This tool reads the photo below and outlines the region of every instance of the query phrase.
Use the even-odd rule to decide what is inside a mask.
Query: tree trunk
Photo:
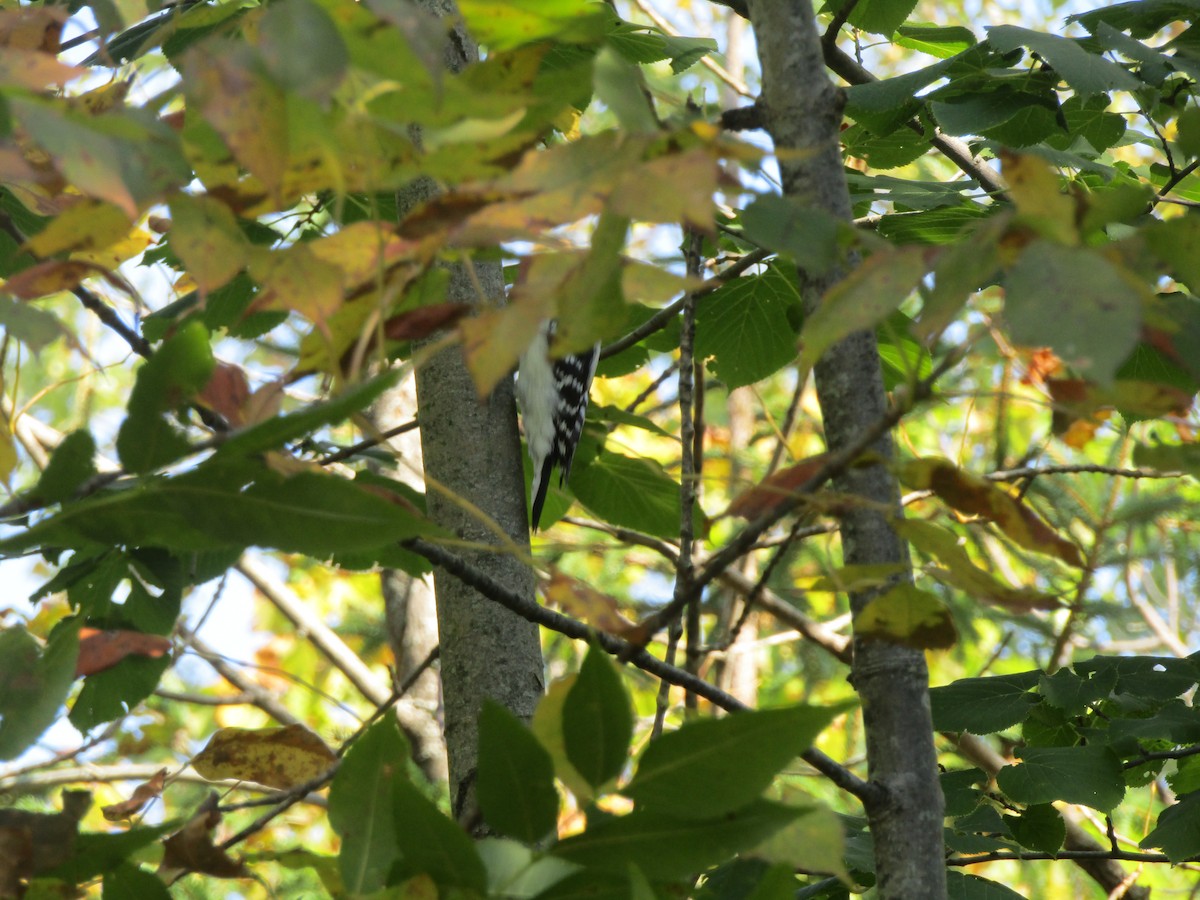
[[[494,520],[514,543],[528,551],[528,529],[513,383],[505,378],[489,396],[479,399],[458,346],[437,353],[417,370],[416,385],[429,514],[434,521],[467,542],[495,545],[497,537],[469,511],[472,507]],[[544,667],[537,627],[489,600],[445,572],[435,571],[434,579],[440,647],[440,664],[451,803],[459,819],[474,818],[474,784],[478,752],[478,715],[484,698],[492,698],[523,719],[529,720],[544,690]],[[452,266],[446,301],[495,304],[504,300],[504,281],[500,262],[466,262]],[[532,598],[535,586],[533,573],[523,560],[502,552],[462,552],[463,559],[513,591]],[[460,25],[454,25],[444,54],[448,68],[457,69],[478,58],[478,48]],[[401,215],[437,190],[424,179],[399,192]],[[445,0],[417,0],[418,5],[440,15],[453,15],[453,4]]]
[[[879,892],[883,898],[944,898],[943,800],[938,779],[928,696],[928,674],[922,652],[887,643],[855,639],[852,681],[862,700],[870,779],[886,788],[885,801],[867,809],[873,835]],[[812,8],[808,0],[751,0],[749,8],[759,47],[763,87],[760,106],[779,157],[784,194],[848,220],[852,217],[838,141],[843,97],[826,76]],[[887,404],[874,334],[861,331],[832,348],[814,369],[828,447],[835,451],[847,445],[885,414]],[[862,497],[870,503],[846,512],[840,523],[845,564],[908,562],[908,548],[889,526],[886,508],[899,513],[898,487],[885,466],[850,468],[836,485],[839,490]],[[815,277],[799,272],[806,305],[810,310],[844,273]],[[863,592],[850,595],[851,608],[857,612],[876,594]],[[886,459],[892,455],[891,441],[885,437],[873,449]]]
[[[386,634],[393,653],[397,684],[404,684],[438,646],[436,607],[432,576],[416,578],[403,571],[387,569],[380,576],[385,613]],[[407,715],[401,711],[400,722],[411,744],[414,761],[432,783],[448,781],[446,752],[440,719],[441,689],[436,669],[430,667],[415,680],[406,693]],[[382,395],[370,412],[373,424],[382,433],[412,420],[417,411],[415,380],[410,373],[397,385]],[[395,478],[424,492],[423,465],[419,433],[413,430],[394,436],[386,443],[399,463]]]

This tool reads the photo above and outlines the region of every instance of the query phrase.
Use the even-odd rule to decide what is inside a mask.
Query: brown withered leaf
[[[470,311],[470,305],[462,303],[446,302],[416,308],[388,318],[382,325],[386,339],[396,341],[419,340],[454,324]]]
[[[252,782],[283,790],[297,786],[321,775],[336,761],[336,756],[318,736],[299,724],[281,727],[258,729],[226,728],[215,732],[204,750],[193,759],[192,764],[196,771],[209,781],[231,779]]]
[[[727,509],[727,514],[753,520],[773,511],[781,504],[794,497],[797,490],[817,473],[828,459],[829,453],[822,453],[805,459],[794,465],[777,471],[763,481],[736,497]]]
[[[198,397],[199,401],[222,416],[231,425],[239,427],[245,424],[245,408],[250,396],[250,390],[247,377],[241,367],[229,363],[217,362],[209,381]]]
[[[581,581],[554,569],[544,591],[547,601],[598,630],[622,637],[637,628],[637,624],[620,613],[617,602],[614,598],[595,589]]]
[[[102,630],[86,627],[80,629],[79,655],[77,659],[76,676],[87,676],[109,669],[128,656],[135,655],[153,658],[160,658],[170,652],[173,646],[170,638],[128,630]]]
[[[920,490],[930,490],[954,509],[993,522],[1014,542],[1027,549],[1053,556],[1072,566],[1082,567],[1084,563],[1081,553],[1075,544],[1059,535],[1036,514],[1001,487],[980,477],[963,471],[947,460],[933,457],[908,461],[900,467],[900,478],[907,486]]]
[[[179,831],[164,842],[164,853],[159,868],[159,874],[171,874],[185,872],[197,872],[221,878],[232,878],[247,877],[249,873],[242,862],[234,859],[213,844],[212,833],[222,818],[217,809],[219,796],[214,792],[209,794],[191,820]]]
[[[149,779],[136,787],[129,799],[113,804],[104,806],[101,810],[106,820],[111,821],[121,821],[129,818],[139,812],[151,801],[161,796],[169,769],[163,768]]]

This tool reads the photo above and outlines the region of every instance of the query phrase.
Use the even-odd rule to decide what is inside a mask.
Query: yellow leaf
[[[931,490],[954,509],[992,521],[1014,542],[1027,549],[1054,556],[1072,566],[1081,567],[1085,564],[1077,546],[1058,534],[1033,511],[992,482],[961,470],[948,460],[933,457],[907,461],[899,469],[900,481],[913,488]]]
[[[873,599],[854,618],[854,631],[856,636],[883,640],[917,649],[947,649],[956,642],[957,634],[949,611],[936,595],[909,584],[900,584]]]
[[[235,217],[227,206],[212,197],[181,195],[172,198],[170,205],[172,221],[170,232],[171,246],[187,268],[202,295],[227,283],[246,265],[248,242],[240,230]]]
[[[10,479],[16,467],[18,460],[12,434],[7,427],[0,427],[0,478],[6,485],[10,485]]]
[[[322,323],[343,305],[343,274],[338,268],[317,258],[306,244],[297,244],[282,250],[270,253],[251,263],[251,274],[259,283],[262,289],[252,305],[250,311],[285,310],[297,312],[315,323]]]
[[[590,586],[555,569],[545,589],[547,603],[555,605],[594,628],[614,635],[624,635],[638,625],[621,614],[615,598],[596,590]]]
[[[1001,151],[1002,171],[1018,213],[1018,221],[1029,226],[1044,236],[1064,244],[1075,246],[1079,244],[1079,236],[1076,224],[1076,202],[1072,197],[1062,192],[1059,178],[1056,172],[1037,156]]]
[[[286,790],[309,781],[327,772],[337,757],[319,737],[300,724],[281,727],[258,729],[224,728],[215,733],[205,748],[192,760],[192,765],[201,776],[210,780],[234,780],[247,781],[282,790]]]
[[[101,250],[119,241],[129,233],[131,226],[130,217],[122,209],[106,201],[87,198],[81,198],[56,217],[43,229],[27,241],[26,248],[38,257],[46,257],[63,252],[87,252]]]

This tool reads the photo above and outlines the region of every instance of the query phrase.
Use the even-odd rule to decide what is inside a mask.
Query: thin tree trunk
[[[416,578],[403,571],[388,569],[381,573],[381,588],[384,601],[386,634],[394,658],[396,683],[404,684],[438,646],[437,616],[432,576]],[[448,777],[445,745],[440,720],[441,688],[436,669],[430,668],[420,675],[407,691],[408,714],[400,716],[401,725],[412,745],[414,762],[433,783],[446,782]],[[417,411],[415,380],[411,374],[377,400],[370,414],[375,428],[384,433],[413,419]],[[424,491],[423,464],[419,432],[412,430],[393,437],[386,444],[399,462],[395,478],[419,490]]]
[[[490,395],[480,400],[457,346],[436,354],[416,371],[416,385],[429,514],[435,522],[466,541],[494,545],[497,537],[460,503],[462,499],[500,525],[511,541],[528,550],[528,529],[513,383],[505,378]],[[434,579],[440,647],[440,664],[451,803],[459,819],[474,819],[474,784],[478,753],[478,717],[483,700],[490,697],[527,721],[544,691],[544,667],[537,626],[494,603],[445,572],[435,571]],[[446,300],[478,304],[503,302],[504,281],[500,262],[469,262],[453,265]],[[532,598],[535,586],[533,573],[524,561],[505,553],[463,552],[464,559],[516,593]],[[445,53],[448,68],[457,70],[478,58],[478,48],[461,25],[453,25]],[[422,180],[401,191],[397,201],[402,214],[437,190],[429,180]],[[446,0],[416,0],[418,5],[439,15],[454,16],[454,5]]]
[[[910,900],[945,897],[942,794],[939,786],[928,695],[928,674],[922,652],[883,642],[855,640],[852,681],[862,700],[867,742],[869,778],[887,789],[884,801],[867,809],[872,831],[880,897]],[[810,0],[750,0],[749,7],[761,57],[763,90],[759,103],[779,157],[785,195],[848,220],[851,209],[838,142],[843,97],[826,76]],[[835,450],[845,446],[884,415],[887,404],[874,334],[861,331],[829,350],[814,371],[828,447]],[[844,514],[841,523],[843,554],[846,564],[908,562],[908,548],[889,526],[886,508],[899,512],[897,484],[883,465],[849,469],[836,486],[871,502]],[[811,309],[842,273],[817,278],[800,272],[805,304]],[[850,595],[852,609],[858,611],[875,595],[866,591]],[[892,456],[891,440],[883,439],[874,449],[885,458]]]

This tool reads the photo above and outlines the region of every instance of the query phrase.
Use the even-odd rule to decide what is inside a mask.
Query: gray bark
[[[862,700],[870,779],[885,788],[884,800],[866,809],[873,833],[879,893],[883,898],[945,898],[943,802],[938,779],[928,696],[928,674],[922,652],[882,642],[855,640],[852,681]],[[848,220],[852,214],[838,143],[842,97],[826,76],[810,0],[750,0],[749,8],[759,47],[763,86],[760,107],[779,156],[784,194]],[[832,451],[844,447],[885,414],[887,403],[874,334],[861,331],[828,351],[814,371],[827,442]],[[846,564],[908,562],[908,547],[892,530],[878,504],[899,511],[897,485],[885,467],[851,468],[836,484],[837,489],[866,498],[873,504],[849,511],[841,520],[843,554]],[[800,272],[805,304],[811,309],[842,273],[816,278]],[[875,594],[867,592],[850,595],[851,608],[858,612]],[[874,449],[886,459],[892,455],[891,441],[885,437]]]
[[[498,524],[516,545],[528,551],[528,529],[514,393],[512,379],[504,379],[489,396],[479,399],[459,348],[451,347],[430,358],[415,374],[429,514],[434,521],[468,542],[495,545],[498,538],[457,500],[464,500]],[[454,577],[438,569],[434,578],[440,647],[440,664],[451,803],[460,820],[474,817],[474,784],[478,752],[478,716],[484,698],[493,699],[528,721],[544,691],[544,667],[537,626],[493,602]],[[469,262],[452,266],[447,301],[494,305],[504,299],[504,283],[500,262]],[[533,571],[522,560],[503,552],[462,552],[463,559],[509,589],[532,600],[535,586]],[[478,48],[460,25],[452,26],[444,53],[448,68],[457,69],[478,58]],[[429,180],[423,180],[400,192],[399,205],[402,214],[437,190]],[[453,15],[453,4],[447,0],[416,0],[418,6],[440,15]]]

